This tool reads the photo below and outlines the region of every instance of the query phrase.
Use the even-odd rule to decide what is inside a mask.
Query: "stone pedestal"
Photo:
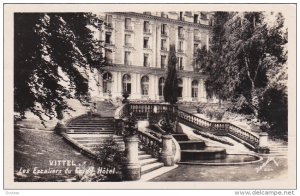
[[[263,154],[267,154],[271,151],[270,150],[268,146],[268,134],[264,132],[263,132],[259,134],[259,146],[258,146],[256,151],[259,153]]]
[[[260,147],[264,147],[268,146],[268,134],[264,132],[261,132],[259,135],[259,145]]]
[[[160,154],[160,161],[164,163],[164,166],[173,166],[174,164],[174,156],[172,150],[172,136],[170,135],[163,135],[162,138],[162,145],[163,143],[162,152]]]
[[[124,164],[124,168],[123,172],[125,180],[131,181],[138,180],[140,179],[141,175],[141,166],[138,159],[138,144],[139,140],[137,136],[133,135],[135,136],[129,136],[124,138],[125,146],[125,155],[126,159]]]

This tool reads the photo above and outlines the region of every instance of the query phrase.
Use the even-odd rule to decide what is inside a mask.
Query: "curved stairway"
[[[114,135],[114,118],[110,117],[101,117],[98,115],[94,115],[90,117],[86,116],[80,117],[71,121],[67,126],[67,132],[63,135],[66,139],[78,148],[85,151],[89,154],[95,155],[100,146],[108,139],[112,137],[113,139],[119,146],[121,151],[125,150],[125,145],[122,136]],[[163,167],[163,163],[157,161],[159,160],[155,158],[143,151],[138,151],[138,158],[140,162],[141,166],[141,174],[143,175],[153,171],[162,167]]]

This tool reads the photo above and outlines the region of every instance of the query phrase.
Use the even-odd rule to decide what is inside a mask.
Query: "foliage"
[[[124,153],[124,151],[121,151],[121,146],[117,143],[116,142],[112,135],[111,137],[108,138],[99,146],[98,147],[96,155],[97,160],[99,161],[101,166],[106,168],[115,170],[115,174],[109,175],[107,175],[107,180],[110,181],[118,181],[122,180],[123,176],[122,175],[122,166],[125,160]]]
[[[16,113],[16,119],[25,119],[25,111],[30,111],[44,121],[46,116],[51,119],[56,117],[62,120],[61,111],[67,112],[73,109],[67,104],[66,99],[73,98],[83,101],[87,98],[88,80],[86,70],[91,70],[98,69],[105,65],[101,50],[104,47],[102,42],[94,38],[94,29],[101,29],[102,22],[97,16],[90,13],[15,13],[14,18],[15,31],[14,50],[14,109]]]
[[[133,114],[131,112],[129,116],[130,117],[126,117],[123,119],[125,126],[125,132],[122,134],[126,137],[127,136],[132,136],[136,134],[137,130],[137,120]]]
[[[211,121],[214,117],[217,121],[221,121],[223,119],[225,112],[224,110],[220,109],[208,109],[208,107],[205,111],[205,114]]]
[[[171,103],[169,104],[174,104],[177,102],[178,98],[178,82],[176,68],[177,59],[176,58],[176,54],[175,45],[170,45],[170,50],[168,60],[168,64],[167,75],[164,87],[164,99],[165,101]]]
[[[246,114],[253,114],[261,120],[267,122],[273,130],[277,129],[286,130],[287,118],[278,119],[274,113],[275,111],[279,110],[287,114],[286,93],[286,66],[287,54],[286,50],[287,36],[287,29],[284,28],[284,18],[281,13],[251,12],[236,13],[224,12],[216,12],[214,16],[214,23],[209,52],[203,48],[199,49],[197,57],[195,59],[195,65],[207,75],[206,84],[208,95],[216,94],[221,99],[226,99],[232,103],[231,111]]]
[[[276,20],[272,24],[267,20],[266,13],[258,12],[232,13],[220,12],[216,12],[215,17],[215,25],[212,31],[212,39],[210,50],[206,54],[206,62],[198,63],[208,76],[206,83],[207,89],[210,94],[216,93],[219,98],[224,99],[229,99],[233,102],[243,102],[238,105],[241,109],[250,113],[257,114],[258,106],[258,97],[262,94],[269,84],[269,77],[270,70],[276,70],[286,62],[286,53],[283,46],[287,43],[286,33],[283,27],[284,18],[280,13],[276,15]],[[199,50],[196,62],[202,61],[204,51]]]
[[[266,121],[268,126],[270,129],[269,135],[275,135],[281,137],[286,137],[288,132],[288,110],[287,99],[288,101],[287,95],[284,91],[283,89],[279,89],[272,87],[265,91],[263,95],[260,98],[258,116],[262,121]]]

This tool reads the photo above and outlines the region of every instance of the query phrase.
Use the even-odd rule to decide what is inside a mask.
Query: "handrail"
[[[179,109],[177,109],[177,117],[178,117],[185,122],[192,123],[192,124],[197,126],[200,128],[205,127],[203,128],[208,128],[212,130],[225,131],[226,131],[231,134],[238,138],[243,140],[255,147],[259,145],[259,136],[249,131],[235,125],[231,123],[225,122],[212,122],[208,120],[202,118]]]
[[[246,142],[256,148],[259,144],[259,136],[249,131],[228,122],[214,122],[207,120],[195,115],[179,109],[175,106],[173,106],[167,103],[129,103],[127,108],[123,106],[123,110],[127,109],[128,111],[123,112],[133,113],[137,116],[144,117],[149,117],[148,114],[160,114],[167,113],[171,114],[183,123],[185,123],[190,126],[199,130],[204,128],[208,129],[212,131],[220,131],[224,132],[230,136],[235,137]],[[156,142],[152,135],[138,134],[143,138],[147,137],[150,141]],[[150,144],[145,144],[148,145]]]
[[[159,139],[145,132],[139,130],[138,129],[137,134],[140,140],[140,143],[139,148],[142,150],[146,151],[146,153],[150,154],[154,157],[158,158],[161,151],[162,145],[162,141]]]

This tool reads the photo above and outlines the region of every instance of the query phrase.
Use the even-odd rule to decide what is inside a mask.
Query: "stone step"
[[[100,134],[109,135],[113,135],[114,133],[114,131],[108,132],[97,132],[83,131],[78,131],[76,132],[66,132],[69,134]]]
[[[218,159],[222,159],[226,157],[226,151],[224,148],[218,147],[207,147],[201,150],[181,150],[181,161],[198,160],[209,160]]]
[[[147,153],[144,151],[138,151],[138,155],[145,155]]]
[[[85,126],[77,127],[69,126],[66,128],[70,129],[79,130],[77,129],[82,129],[95,130],[99,129],[100,130],[113,130],[114,128],[110,126],[102,127],[83,127]]]
[[[148,173],[157,169],[163,167],[163,163],[157,162],[155,163],[154,163],[142,166],[141,169],[141,173],[142,175]]]
[[[141,160],[152,158],[152,156],[147,154],[142,154],[144,155],[139,155],[138,159]]]
[[[195,150],[202,149],[206,146],[205,143],[206,142],[200,141],[193,141],[189,140],[191,141],[178,141],[179,146],[180,144],[180,149],[183,150]]]
[[[96,121],[94,122],[90,121],[88,122],[73,122],[68,125],[68,126],[77,125],[85,126],[96,125],[112,125],[115,123],[113,122],[102,122]]]
[[[189,139],[186,134],[172,134],[173,137],[178,141],[189,141]]]
[[[142,166],[150,164],[157,162],[158,162],[158,159],[154,158],[150,158],[148,159],[144,159],[139,161],[141,165]]]

